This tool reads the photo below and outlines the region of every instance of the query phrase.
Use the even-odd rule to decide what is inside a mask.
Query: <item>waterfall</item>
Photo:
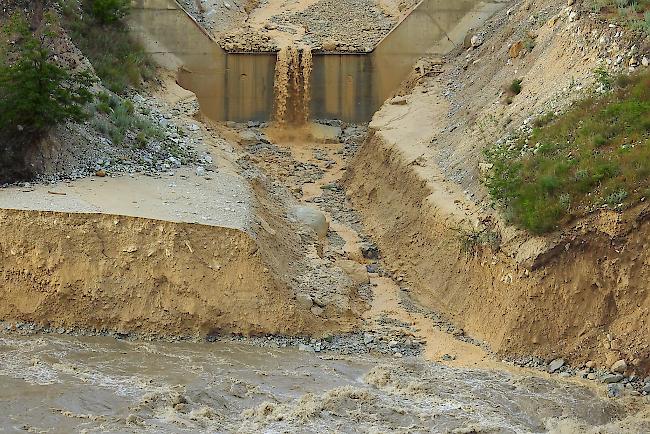
[[[302,49],[301,69],[303,81],[303,92],[302,105],[303,123],[308,122],[310,117],[311,93],[311,78],[313,63],[311,48],[307,47]]]
[[[310,116],[311,92],[312,54],[310,48],[306,47],[299,50],[296,46],[289,46],[281,49],[278,53],[277,57],[274,81],[275,104],[274,111],[274,120],[282,125],[290,124],[297,125],[306,123]]]

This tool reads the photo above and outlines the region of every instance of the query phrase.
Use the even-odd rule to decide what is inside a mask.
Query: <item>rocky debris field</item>
[[[321,189],[317,196],[303,199],[305,203],[312,204],[328,215],[332,222],[345,225],[359,234],[361,254],[366,259],[365,270],[370,276],[386,277],[392,279],[399,287],[399,303],[405,311],[422,315],[438,329],[450,335],[455,339],[481,348],[494,356],[487,344],[470,336],[438,313],[417,304],[410,297],[408,284],[398,269],[389,267],[381,260],[381,253],[368,236],[364,234],[360,217],[347,201],[344,188],[338,181],[323,183],[331,171],[335,171],[340,162],[332,158],[336,155],[344,164],[355,154],[367,131],[365,126],[346,125],[338,121],[324,121],[325,125],[339,130],[336,140],[342,143],[334,150],[325,146],[311,145],[303,157],[299,157],[295,148],[283,146],[272,141],[266,134],[267,124],[255,122],[244,124],[229,123],[229,127],[237,130],[246,154],[240,162],[248,171],[254,166],[276,181],[279,189],[287,188],[295,199],[301,200],[307,186],[317,182]],[[334,336],[324,339],[297,339],[271,336],[254,340],[255,344],[274,348],[297,347],[305,351],[323,352],[332,351],[347,354],[379,353],[399,357],[421,354],[424,341],[415,337],[416,327],[387,315],[381,315],[361,333]],[[507,361],[514,365],[541,370],[565,377],[575,377],[597,380],[607,384],[609,396],[616,397],[625,394],[647,394],[646,380],[638,377],[610,373],[605,369],[572,369],[564,360],[559,368],[554,368],[554,361],[531,357]],[[327,232],[327,243],[321,256],[336,265],[338,258],[346,257],[345,248],[346,242],[339,233],[330,228]],[[374,283],[359,285],[357,294],[368,303],[372,303]],[[442,357],[442,361],[455,361],[456,355],[452,351]]]
[[[111,139],[108,128],[113,128],[110,119],[99,113],[90,121],[80,124],[68,124],[57,128],[46,142],[54,148],[32,157],[36,165],[43,167],[35,182],[53,184],[61,181],[79,179],[89,176],[101,177],[140,173],[151,176],[170,175],[183,166],[195,166],[197,171],[203,172],[208,168],[214,168],[216,163],[208,151],[197,151],[204,148],[203,138],[199,125],[190,119],[198,110],[197,102],[180,103],[174,107],[170,107],[158,98],[132,94],[126,101],[134,107],[134,116],[144,119],[147,124],[146,128],[154,131],[154,136],[143,140],[140,136],[137,128],[131,128],[126,131],[122,142],[118,144]],[[21,184],[29,188],[29,182]]]
[[[179,2],[195,19],[198,23],[206,29],[212,32],[217,36],[225,32],[238,28],[245,22],[248,17],[248,13],[255,2],[248,0],[179,0]]]
[[[415,5],[414,0],[396,2],[378,2],[374,0],[347,0],[343,1],[325,0],[305,3],[306,7],[286,10],[268,2],[261,2],[255,5],[257,9],[271,18],[262,23],[251,23],[249,19],[251,13],[256,12],[252,2],[240,2],[215,0],[182,0],[182,4],[197,21],[215,36],[222,48],[228,51],[251,51],[255,52],[276,51],[289,40],[292,45],[308,46],[315,50],[350,52],[370,52],[397,23],[400,16]]]
[[[311,47],[315,50],[335,51],[370,52],[379,42],[397,23],[396,19],[388,15],[378,6],[374,0],[346,0],[343,4],[335,0],[321,0],[302,11],[289,13],[281,13],[272,17],[271,22],[281,28],[288,25],[299,26],[305,28],[305,34],[297,42]]]

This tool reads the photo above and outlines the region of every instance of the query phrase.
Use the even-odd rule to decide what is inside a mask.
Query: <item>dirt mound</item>
[[[0,316],[3,320],[30,322],[54,328],[77,327],[93,331],[107,330],[158,336],[202,336],[219,333],[257,334],[262,333],[294,334],[340,328],[339,320],[319,318],[296,305],[293,292],[273,274],[254,239],[243,231],[225,228],[110,215],[1,210],[0,215],[0,248],[3,304],[0,308]]]

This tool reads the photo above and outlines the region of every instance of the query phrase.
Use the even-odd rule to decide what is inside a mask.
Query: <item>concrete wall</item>
[[[401,23],[380,42],[373,52],[365,54],[315,52],[312,79],[312,116],[316,118],[335,118],[350,122],[366,122],[407,76],[416,60],[436,47],[438,53],[444,53],[463,40],[466,30],[489,16],[499,7],[498,3],[486,3],[476,0],[423,0]],[[132,29],[144,43],[147,50],[164,66],[179,71],[179,84],[197,94],[203,111],[207,116],[216,120],[246,121],[251,120],[269,121],[273,111],[273,90],[275,53],[227,53],[173,0],[134,0],[134,10],[130,20]]]

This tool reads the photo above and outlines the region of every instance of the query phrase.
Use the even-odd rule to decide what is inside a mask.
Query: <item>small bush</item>
[[[602,66],[595,69],[594,72],[597,82],[600,86],[602,90],[607,91],[612,89],[613,80],[611,76],[605,67]]]
[[[478,228],[472,227],[468,228],[462,227],[452,229],[457,233],[457,238],[460,244],[461,252],[469,256],[477,256],[484,247],[488,247],[495,252],[499,250],[501,243],[501,237],[499,233],[492,228],[488,227]]]
[[[521,93],[522,89],[522,79],[514,79],[511,83],[508,88],[510,92],[514,95],[517,95]]]
[[[612,207],[616,207],[618,205],[623,203],[628,196],[626,189],[621,188],[609,194],[605,199],[605,203]]]
[[[112,24],[117,22],[124,18],[129,13],[130,7],[130,0],[92,0],[90,3],[90,9],[94,17],[102,24]]]
[[[155,65],[145,52],[142,46],[132,39],[127,27],[120,18],[106,22],[102,18],[98,18],[93,11],[97,3],[90,0],[82,0],[82,10],[71,0],[61,0],[65,6],[62,9],[64,13],[64,24],[74,42],[90,61],[105,87],[117,94],[124,94],[131,87],[138,89],[145,82],[151,81],[155,76]]]
[[[134,105],[129,101],[107,93],[100,93],[98,97],[97,111],[108,115],[99,117],[93,120],[93,126],[96,130],[104,135],[107,135],[114,144],[119,145],[123,144],[128,133],[132,132],[135,136],[137,146],[144,147],[152,139],[160,140],[165,137],[160,127],[156,125],[147,119],[135,113]]]

